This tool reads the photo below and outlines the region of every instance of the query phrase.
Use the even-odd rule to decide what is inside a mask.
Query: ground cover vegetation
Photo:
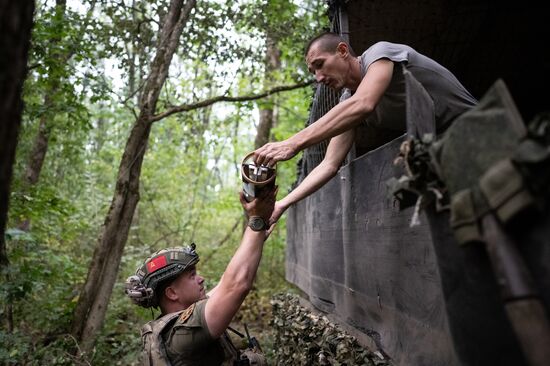
[[[324,0],[158,1],[115,0],[51,1],[36,1],[27,74],[23,91],[24,107],[13,173],[0,286],[0,364],[55,365],[136,365],[140,343],[139,326],[157,313],[133,306],[123,293],[123,282],[148,254],[160,249],[195,242],[202,258],[198,269],[212,288],[238,245],[245,220],[238,200],[240,159],[265,141],[284,139],[304,126],[313,92],[303,59],[303,47],[308,38],[328,25]],[[255,290],[246,301],[238,320],[246,321],[259,338],[270,344],[270,299],[274,293],[291,291],[284,279],[285,223],[282,219],[266,247]],[[295,179],[296,160],[278,166],[280,193],[288,191]]]

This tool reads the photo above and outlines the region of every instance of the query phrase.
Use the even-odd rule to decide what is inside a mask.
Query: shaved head
[[[319,50],[324,52],[335,53],[339,43],[345,43],[348,47],[349,52],[352,56],[356,56],[351,47],[339,34],[331,32],[325,32],[310,40],[306,47],[305,52],[306,57],[310,49],[314,46],[319,47]]]

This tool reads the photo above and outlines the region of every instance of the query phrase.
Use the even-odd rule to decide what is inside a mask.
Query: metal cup
[[[276,172],[276,168],[272,168],[263,165],[257,166],[252,159],[253,155],[253,151],[243,158],[241,166],[241,176],[243,183],[243,190],[245,198],[249,203],[262,192],[262,190],[271,188],[275,185]]]

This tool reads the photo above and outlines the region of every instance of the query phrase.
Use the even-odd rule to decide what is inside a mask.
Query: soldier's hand
[[[242,191],[240,193],[240,200],[243,207],[246,212],[248,217],[253,216],[259,216],[263,218],[266,223],[268,223],[274,209],[276,197],[278,190],[278,186],[275,186],[270,189],[266,189],[262,191],[260,195],[252,200],[251,202],[247,202]]]

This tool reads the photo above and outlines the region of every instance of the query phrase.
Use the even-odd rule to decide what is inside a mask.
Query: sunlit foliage
[[[239,165],[245,154],[252,150],[261,100],[234,104],[216,104],[210,107],[172,115],[155,123],[147,148],[141,179],[141,197],[126,246],[104,327],[94,352],[84,360],[75,360],[65,350],[75,345],[68,333],[71,316],[114,189],[116,174],[129,129],[135,119],[141,89],[155,51],[159,25],[166,10],[168,1],[103,0],[69,1],[64,12],[56,11],[55,1],[37,1],[28,76],[24,92],[25,107],[11,196],[7,241],[10,282],[0,284],[0,317],[5,316],[11,305],[14,328],[10,335],[5,328],[0,330],[0,363],[65,365],[86,362],[96,365],[135,365],[139,343],[139,325],[151,317],[151,312],[132,306],[123,294],[123,281],[147,255],[162,248],[195,242],[202,259],[199,268],[211,287],[215,284],[239,243],[244,221],[237,193],[240,188]],[[200,1],[183,35],[157,110],[207,99],[219,95],[248,95],[260,92],[265,88],[265,37],[268,32],[276,38],[281,54],[282,68],[269,78],[272,86],[291,84],[308,79],[303,60],[303,47],[307,38],[320,31],[327,23],[325,4],[322,0],[268,0],[217,1]],[[283,218],[267,243],[255,291],[246,304],[241,319],[265,325],[270,296],[275,292],[288,290],[284,277],[285,222]],[[268,102],[278,105],[280,123],[271,131],[275,139],[282,139],[304,127],[312,94],[311,88],[305,88],[273,96]],[[25,171],[41,119],[48,121],[48,150],[38,183],[30,187],[24,182]],[[279,165],[277,180],[281,194],[286,194],[294,180],[296,160]],[[30,231],[18,230],[22,219],[30,220]]]

